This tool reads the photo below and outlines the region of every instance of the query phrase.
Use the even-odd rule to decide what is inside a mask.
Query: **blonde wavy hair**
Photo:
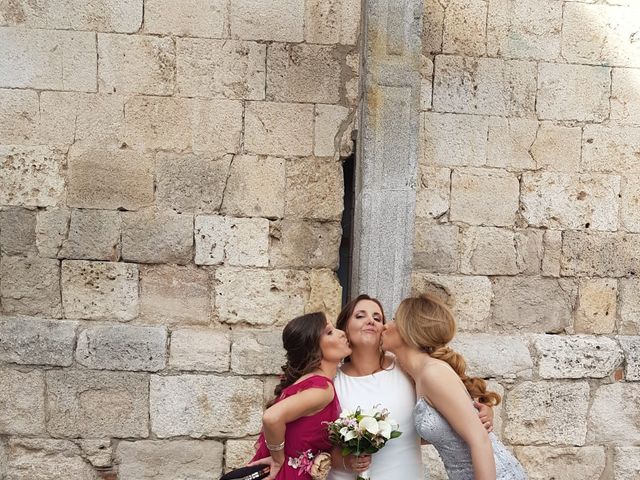
[[[419,296],[407,298],[400,303],[395,316],[395,321],[401,337],[408,345],[426,352],[433,358],[439,359],[449,364],[461,379],[469,393],[474,399],[491,407],[500,404],[501,398],[499,394],[487,390],[485,381],[477,377],[470,377],[466,375],[466,362],[462,356],[446,345],[454,338],[457,329],[453,314],[446,304],[436,297],[429,294],[423,294]]]

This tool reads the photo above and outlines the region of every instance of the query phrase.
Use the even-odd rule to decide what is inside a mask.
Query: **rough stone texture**
[[[534,345],[538,355],[538,367],[540,377],[548,379],[569,378],[603,378],[608,376],[623,362],[622,352],[616,342],[608,338],[579,335],[571,336],[544,335],[535,337]]]
[[[36,240],[36,210],[31,210],[18,207],[8,207],[0,210],[0,253],[3,255],[23,255],[35,252]]]
[[[255,440],[235,440],[231,439],[226,441],[225,460],[226,471],[245,466],[247,464],[247,460],[252,458],[255,453]]]
[[[450,346],[462,355],[467,363],[468,374],[485,378],[531,378],[533,370],[533,362],[528,347],[528,342],[519,337],[512,336],[481,334],[458,334]]]
[[[118,209],[129,210],[135,210],[152,204],[154,197],[154,185],[152,165],[152,158],[149,154],[145,154],[127,149],[75,147],[70,150],[68,177],[68,195],[67,204],[72,207],[114,210]]]
[[[637,3],[629,2],[629,7],[602,5],[589,5],[577,3],[568,3],[564,11],[564,18],[562,48],[563,55],[566,60],[573,63],[583,63],[599,65],[609,65],[633,67],[640,67],[640,47],[637,41],[640,13]],[[589,31],[589,35],[584,34]]]
[[[303,42],[304,10],[304,3],[297,0],[276,0],[266,4],[260,0],[239,0],[231,3],[229,12],[231,37],[244,39],[283,42]]]
[[[562,232],[557,230],[545,230],[543,238],[543,242],[544,250],[541,264],[542,276],[560,277],[562,248]]]
[[[310,272],[309,280],[310,288],[310,292],[308,300],[305,306],[305,313],[320,311],[324,311],[332,322],[336,319],[341,309],[342,288],[334,271],[327,269],[315,269]]]
[[[594,443],[612,443],[618,445],[637,445],[640,440],[640,405],[637,400],[640,394],[640,384],[636,383],[621,382],[600,386],[595,393],[589,414],[589,432],[587,440]]]
[[[546,480],[550,479],[565,480],[580,478],[586,480],[600,480],[606,465],[606,457],[604,448],[600,446],[574,447],[540,447],[527,446],[515,448],[515,454],[525,469],[530,480]]]
[[[619,314],[620,316],[619,333],[627,335],[640,335],[640,297],[637,293],[640,289],[640,279],[634,278],[621,279],[619,285]]]
[[[536,164],[531,151],[538,132],[538,124],[537,120],[514,118],[509,119],[501,118],[492,118],[489,124],[487,155],[487,165],[511,170],[534,169]]]
[[[582,280],[579,285],[579,294],[574,326],[577,333],[583,333],[604,334],[611,333],[615,330],[617,305],[617,281],[613,279],[601,279],[595,278]]]
[[[82,457],[81,449],[73,442],[66,440],[13,438],[8,441],[7,480],[27,479],[32,480],[54,480],[64,478],[79,480],[96,480],[100,478],[95,470]]]
[[[112,447],[110,439],[91,439],[87,440],[80,440],[75,442],[82,448],[83,455],[93,466],[100,467],[110,467],[112,463]]]
[[[487,139],[489,123],[487,118],[474,115],[465,115],[443,114],[431,112],[425,112],[423,116],[423,129],[421,133],[422,141],[422,163],[428,166],[484,166],[487,158]]]
[[[336,222],[320,222],[284,220],[273,224],[270,233],[270,265],[277,268],[288,267],[326,268],[337,269],[339,261],[339,248],[342,232],[341,225]]]
[[[209,276],[207,272],[192,266],[162,265],[153,266],[141,265],[140,270],[140,317],[144,322],[149,323],[169,325],[208,324],[211,317],[209,285]]]
[[[342,166],[340,162],[314,158],[307,159],[296,159],[286,161],[285,217],[290,218],[308,218],[322,220],[341,220],[344,206],[343,196],[344,184]]]
[[[640,233],[640,175],[624,175],[621,180],[620,207],[620,227],[627,232]]]
[[[274,101],[282,101],[336,104],[339,99],[342,70],[338,51],[330,46],[299,44],[274,44],[269,47],[267,55],[267,81],[266,85],[267,99]]]
[[[167,95],[173,93],[175,80],[176,55],[174,41],[169,37],[160,37],[140,35],[98,34],[98,67],[99,71],[98,86],[100,91],[106,93],[134,94]]]
[[[122,258],[126,261],[130,261],[142,263],[169,263],[186,264],[192,260],[193,250],[193,216],[185,214],[179,214],[172,212],[157,212],[148,210],[141,212],[127,212],[122,215]]]
[[[612,73],[611,112],[611,118],[617,122],[625,124],[640,124],[640,94],[637,87],[640,82],[640,70],[636,69],[613,68]]]
[[[416,194],[416,218],[438,218],[444,215],[449,209],[450,187],[451,171],[446,168],[431,168],[419,163],[418,182],[418,188]]]
[[[429,224],[428,221],[416,220],[413,260],[414,268],[431,272],[452,273],[458,270],[460,259],[459,242],[460,244],[460,232],[458,227],[454,225],[437,225]]]
[[[616,447],[614,450],[614,472],[615,478],[626,479],[624,478],[633,479],[640,477],[640,448],[636,447]]]
[[[76,359],[79,364],[92,369],[107,370],[156,371],[163,369],[166,364],[166,355],[167,333],[164,327],[152,327],[121,325],[93,326],[83,330],[79,333],[76,351]]]
[[[138,313],[138,266],[133,264],[68,260],[62,262],[62,275],[61,279],[62,293],[62,300],[66,317],[96,320],[112,320],[127,321],[136,317]]]
[[[312,154],[314,130],[313,121],[313,106],[304,104],[268,102],[248,102],[245,111],[245,147],[249,153],[272,155],[294,155],[303,156]]]
[[[72,210],[67,238],[63,242],[58,257],[63,258],[95,260],[117,261],[120,256],[120,216],[118,212],[105,210]]]
[[[460,272],[467,274],[492,275],[514,275],[520,272],[516,249],[515,233],[507,229],[488,227],[471,227],[463,231],[462,238],[462,248]]]
[[[536,92],[536,64],[532,62],[491,58],[479,58],[438,55],[435,61],[435,73],[433,105],[435,111],[506,116],[530,116],[534,111]]]
[[[610,68],[581,65],[551,64],[541,63],[539,67],[539,88],[537,100],[537,110],[541,119],[559,120],[602,121],[609,115]]]
[[[139,438],[148,436],[149,395],[148,390],[148,378],[146,374],[127,372],[107,372],[83,370],[51,370],[46,373],[48,422],[47,430],[52,436],[93,438],[100,437],[128,437]]]
[[[145,0],[144,5],[144,27],[147,32],[158,34],[171,34],[181,37],[203,37],[222,38],[224,34],[224,26],[226,14],[226,5],[225,0],[185,0],[178,2],[171,0]]]
[[[282,332],[278,330],[276,331],[246,331],[234,333],[232,340],[231,353],[231,371],[237,374],[251,375],[280,374],[282,371],[280,367],[286,363],[285,352],[282,346]]]
[[[585,232],[565,231],[563,235],[561,269],[562,276],[590,276],[619,277],[636,274],[640,269],[640,235],[636,235],[602,232]]]
[[[210,376],[184,375],[180,376],[152,376],[150,386],[151,423],[153,433],[160,438],[182,435],[198,438],[205,436],[239,437],[249,434],[257,434],[261,427],[262,407],[262,381],[255,379],[250,379]]]
[[[542,273],[542,265],[545,257],[546,249],[544,241],[545,230],[531,229],[515,230],[514,240],[516,245],[517,261],[518,268],[520,272],[526,275],[538,275]]]
[[[532,156],[538,169],[543,169],[547,171],[554,171],[575,172],[579,169],[581,154],[582,128],[578,127],[569,127],[556,125],[550,122],[540,122],[534,142],[530,148],[531,156]]]
[[[4,435],[36,435],[45,433],[45,388],[44,375],[42,371],[22,372],[6,368],[0,368],[0,433]]]
[[[584,445],[587,431],[587,414],[589,398],[589,385],[585,382],[566,383],[554,382],[523,382],[512,389],[507,396],[506,407],[507,421],[505,431],[505,438],[513,444],[538,445],[543,444],[554,445],[567,445],[580,446]]]
[[[305,2],[305,31],[304,38],[307,43],[327,44],[355,45],[357,41],[361,6],[359,0],[310,0]]]
[[[487,16],[488,0],[450,0],[446,5],[446,14],[444,18],[443,39],[442,52],[447,53],[474,56],[481,56],[486,53],[487,23]]]
[[[63,366],[70,366],[73,361],[73,352],[75,345],[75,331],[78,323],[55,320],[46,320],[24,317],[1,317],[0,322],[0,361],[21,364],[33,364]]]
[[[2,164],[2,174],[0,178],[0,204],[4,205],[29,206],[56,206],[64,202],[65,196],[65,181],[63,171],[66,165],[66,158],[62,151],[53,147],[43,146],[0,146],[0,164]]]
[[[0,89],[0,142],[7,145],[27,143],[34,135],[37,129],[37,124],[40,115],[39,106],[39,99],[38,92],[30,90]],[[4,192],[3,188],[0,192]]]
[[[191,480],[206,480],[219,477],[222,473],[223,447],[221,442],[210,440],[201,441],[185,440],[176,440],[174,441],[144,441],[132,442],[124,441],[119,443],[116,452],[116,462],[119,466],[118,473],[118,478],[122,480],[173,480],[179,478],[187,478]]]
[[[66,90],[90,92],[96,92],[96,74],[97,70],[96,39],[95,33],[54,30],[28,29],[7,27],[0,29],[0,87],[29,88],[47,90]]]
[[[438,294],[444,298],[452,309],[459,329],[463,331],[485,331],[490,315],[492,296],[491,281],[486,277],[478,276],[464,276],[433,274],[427,274],[420,272],[414,272],[412,278],[412,294],[418,294],[428,292]]]
[[[571,175],[551,172],[547,173],[526,173],[522,175],[521,200],[523,218],[532,226],[573,230],[587,228],[598,230],[617,230],[618,222],[618,198],[620,191],[620,177],[611,175]]]
[[[0,25],[14,25],[24,27],[41,29],[46,28],[65,30],[115,31],[113,32],[131,33],[136,32],[142,23],[142,0],[126,0],[115,2],[108,0],[93,0],[89,2],[82,0],[38,0],[34,1],[24,0],[18,0],[3,6],[0,12]],[[69,12],[73,12],[72,16]]]
[[[487,21],[487,53],[492,56],[504,56],[510,58],[518,58],[538,60],[557,60],[560,55],[562,20],[562,4],[552,0],[543,0],[534,2],[513,0],[493,0],[489,2]]]
[[[336,140],[340,140],[338,136],[343,130],[345,121],[349,115],[349,109],[338,105],[316,105],[315,118],[315,122],[314,155],[321,157],[335,157],[338,152],[336,145]]]
[[[177,92],[180,96],[197,97],[260,100],[265,99],[265,69],[266,45],[258,43],[220,40],[177,38]]]
[[[32,257],[1,256],[0,261],[0,294],[4,313],[11,314],[38,315],[54,318],[60,317],[62,313],[60,294],[60,262],[56,260]]]
[[[224,372],[229,371],[231,343],[230,335],[226,332],[200,329],[181,329],[172,331],[171,340],[169,366],[179,370]]]
[[[640,336],[619,336],[617,338],[623,350],[626,363],[625,376],[626,380],[631,381],[636,381],[640,380]]]
[[[195,263],[199,265],[212,265],[225,264],[235,266],[252,266],[263,267],[268,266],[269,228],[269,220],[261,218],[241,218],[217,216],[197,216],[195,220]]]
[[[283,324],[304,312],[304,306],[309,294],[309,279],[308,274],[302,271],[288,270],[266,270],[229,268],[225,267],[215,270],[214,304],[217,315],[222,322],[232,324],[243,322],[253,325],[266,325]]]
[[[286,185],[285,162],[282,158],[249,156],[236,156],[231,163],[221,210],[225,214],[235,216],[245,216],[275,218],[280,218],[284,216]]]
[[[586,125],[584,129],[583,144],[582,168],[589,171],[624,173],[640,173],[640,167],[637,161],[637,156],[640,149],[640,128],[631,126],[601,125]]]
[[[578,289],[572,280],[534,277],[496,277],[492,279],[493,291],[493,315],[491,321],[491,328],[500,331],[520,331],[548,333],[560,333],[572,324],[572,313]]]
[[[425,0],[423,12],[422,47],[423,54],[427,55],[431,53],[442,53],[442,46],[445,9],[446,5],[441,4],[438,0]]]
[[[453,171],[451,181],[451,199],[450,220],[463,222],[474,225],[484,225],[507,226],[514,225],[518,208],[519,183],[516,176],[498,170],[486,169],[466,169]]]

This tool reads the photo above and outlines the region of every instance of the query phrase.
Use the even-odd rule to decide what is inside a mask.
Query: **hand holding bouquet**
[[[364,411],[359,407],[354,411],[344,410],[338,419],[328,424],[329,438],[334,445],[340,448],[343,456],[354,455],[373,454],[380,450],[388,440],[399,437],[401,433],[397,422],[389,418],[389,411],[376,405],[369,411]],[[357,476],[357,480],[369,479],[368,470]]]

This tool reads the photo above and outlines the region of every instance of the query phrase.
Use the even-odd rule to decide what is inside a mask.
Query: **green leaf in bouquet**
[[[398,437],[401,436],[402,432],[398,431],[392,431],[390,437],[390,439],[393,439]]]
[[[342,456],[346,456],[350,454],[351,453],[351,449],[348,447],[344,447],[341,451]]]

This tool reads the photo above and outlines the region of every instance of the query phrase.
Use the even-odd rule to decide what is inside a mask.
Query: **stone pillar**
[[[381,300],[389,318],[402,299],[409,294],[414,232],[419,127],[422,0],[365,0],[363,6],[363,43],[360,118],[355,195],[354,236],[351,294],[367,293]]]

